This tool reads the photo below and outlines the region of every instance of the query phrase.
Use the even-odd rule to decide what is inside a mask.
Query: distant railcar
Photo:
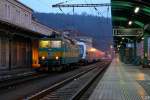
[[[80,58],[81,58],[79,62],[83,64],[94,63],[92,62],[100,61],[100,60],[105,54],[105,53],[99,50],[92,47],[87,46],[84,42],[77,42],[78,46],[79,44],[80,50]]]
[[[79,42],[78,40],[77,45],[79,45],[80,50],[79,48],[80,52],[80,57],[79,64],[84,64],[84,65],[88,64],[87,55],[87,51],[86,44],[83,42]]]
[[[44,38],[39,41],[39,63],[41,67],[44,67],[48,69],[49,70],[59,70],[59,71],[63,69],[68,69],[69,65],[73,64],[78,63],[78,62],[80,59],[80,54],[79,47],[76,43],[76,42],[69,38],[61,35],[56,35],[58,36],[52,36],[48,38]]]
[[[90,62],[96,62],[101,60],[101,58],[105,56],[105,53],[95,48],[91,47],[92,48],[88,48],[87,52],[87,56],[88,62],[92,63]]]

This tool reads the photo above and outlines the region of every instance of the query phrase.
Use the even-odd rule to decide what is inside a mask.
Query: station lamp
[[[140,9],[139,7],[136,7],[134,11],[134,13],[138,13]]]
[[[113,49],[113,45],[110,45],[110,48]]]
[[[97,50],[95,48],[91,48],[90,50],[91,52],[95,52]]]
[[[126,38],[122,37],[122,41],[123,40]]]
[[[144,40],[144,37],[142,37],[142,40]]]
[[[130,21],[129,20],[128,25],[132,25],[132,21]]]
[[[120,45],[116,46],[119,48],[122,46]]]

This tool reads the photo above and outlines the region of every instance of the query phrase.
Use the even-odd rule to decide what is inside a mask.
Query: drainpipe
[[[11,55],[12,51],[11,53],[12,47],[12,37],[10,37],[9,40],[9,70],[10,72],[12,65],[11,67],[12,64],[12,60],[11,62],[12,53]]]

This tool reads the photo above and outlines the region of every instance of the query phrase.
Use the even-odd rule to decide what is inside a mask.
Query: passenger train
[[[54,34],[50,36],[49,37],[40,39],[39,42],[39,61],[40,67],[45,68],[48,70],[54,71],[58,71],[71,69],[72,66],[69,65],[83,64],[87,64],[95,60],[95,58],[91,58],[90,60],[90,57],[93,57],[89,54],[94,53],[95,52],[92,52],[90,53],[88,49],[87,51],[87,47],[84,42],[79,42],[67,36],[56,34]]]
[[[100,57],[101,59],[105,54],[105,53],[99,50],[98,50],[95,48],[88,46],[86,43],[82,42],[77,42],[77,46],[78,44],[80,48],[80,52],[81,58],[79,62],[85,65],[90,63],[100,61]]]

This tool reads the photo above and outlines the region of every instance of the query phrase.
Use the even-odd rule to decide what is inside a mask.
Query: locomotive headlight
[[[45,60],[45,56],[42,56],[42,60]]]
[[[58,58],[60,57],[56,56],[56,60],[60,59]]]

